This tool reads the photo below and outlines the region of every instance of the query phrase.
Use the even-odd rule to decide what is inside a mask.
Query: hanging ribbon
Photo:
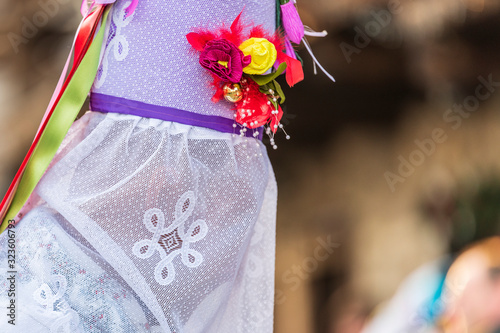
[[[75,40],[75,51],[73,64],[68,76],[60,88],[58,96],[54,99],[54,95],[33,142],[14,179],[0,205],[0,215],[2,222],[0,228],[0,233],[5,230],[10,220],[14,220],[19,211],[28,199],[50,163],[71,125],[78,114],[89,92],[98,69],[100,52],[104,36],[105,24],[109,11],[106,5],[98,5],[95,10],[84,19]],[[101,30],[96,34],[97,28],[102,19]]]
[[[314,70],[314,74],[317,74],[317,66],[322,70],[329,79],[335,82],[335,80],[321,65],[314,55],[310,46],[305,36],[318,37],[324,37],[327,35],[326,31],[320,32],[316,32],[308,27],[303,25],[295,5],[296,0],[278,0],[280,4],[281,15],[279,15],[285,34],[286,40],[286,44],[285,44],[287,55],[292,58],[297,59],[295,52],[291,43],[299,44],[303,42],[313,61]]]
[[[95,5],[103,5],[112,4],[116,2],[116,0],[94,0],[90,2],[90,6],[88,6],[88,0],[84,0],[82,1],[81,10],[82,16],[87,16],[88,11],[92,9]],[[138,4],[138,0],[132,0],[131,4],[126,8],[126,17],[129,17],[135,10]]]

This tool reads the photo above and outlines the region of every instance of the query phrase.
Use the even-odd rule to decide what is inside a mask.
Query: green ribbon
[[[101,26],[87,52],[74,74],[55,109],[27,165],[11,204],[0,228],[0,234],[7,228],[9,220],[13,220],[26,202],[50,164],[68,131],[81,109],[93,84],[98,69],[101,49],[105,31],[106,21],[110,7],[107,7],[103,15]]]

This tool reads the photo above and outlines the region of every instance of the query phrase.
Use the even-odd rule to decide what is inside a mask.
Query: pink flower
[[[207,42],[200,56],[200,64],[222,80],[236,83],[240,81],[243,73],[243,68],[247,66],[251,63],[251,56],[244,56],[243,52],[232,43],[225,39],[215,39]]]
[[[293,1],[289,1],[287,4],[281,5],[282,19],[283,26],[286,34],[289,40],[296,44],[300,44],[302,39],[304,36],[304,27]]]

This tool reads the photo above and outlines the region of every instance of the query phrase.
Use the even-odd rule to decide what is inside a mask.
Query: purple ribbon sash
[[[90,110],[107,113],[118,113],[132,115],[147,118],[153,118],[162,120],[175,122],[187,125],[202,127],[225,133],[230,133],[239,135],[241,126],[238,123],[236,127],[232,126],[237,123],[233,119],[217,116],[204,115],[169,107],[159,106],[113,96],[96,93],[91,93],[90,100]],[[245,132],[245,137],[254,137],[254,130],[249,130]],[[259,135],[257,137],[260,141],[263,135],[263,128],[258,128]]]

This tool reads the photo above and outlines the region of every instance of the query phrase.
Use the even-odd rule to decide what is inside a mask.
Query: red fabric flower
[[[207,42],[200,56],[199,63],[205,68],[209,70],[219,78],[225,81],[229,81],[237,84],[241,79],[243,72],[243,68],[250,64],[251,60],[251,56],[244,56],[243,52],[232,43],[225,39],[215,39]]]
[[[252,80],[244,80],[246,82],[242,86],[244,93],[244,97],[241,102],[236,103],[237,112],[236,113],[236,122],[249,128],[254,129],[269,123],[274,134],[276,132],[280,121],[283,115],[283,113],[278,104],[278,111],[269,100],[267,95],[259,91],[259,86]]]

